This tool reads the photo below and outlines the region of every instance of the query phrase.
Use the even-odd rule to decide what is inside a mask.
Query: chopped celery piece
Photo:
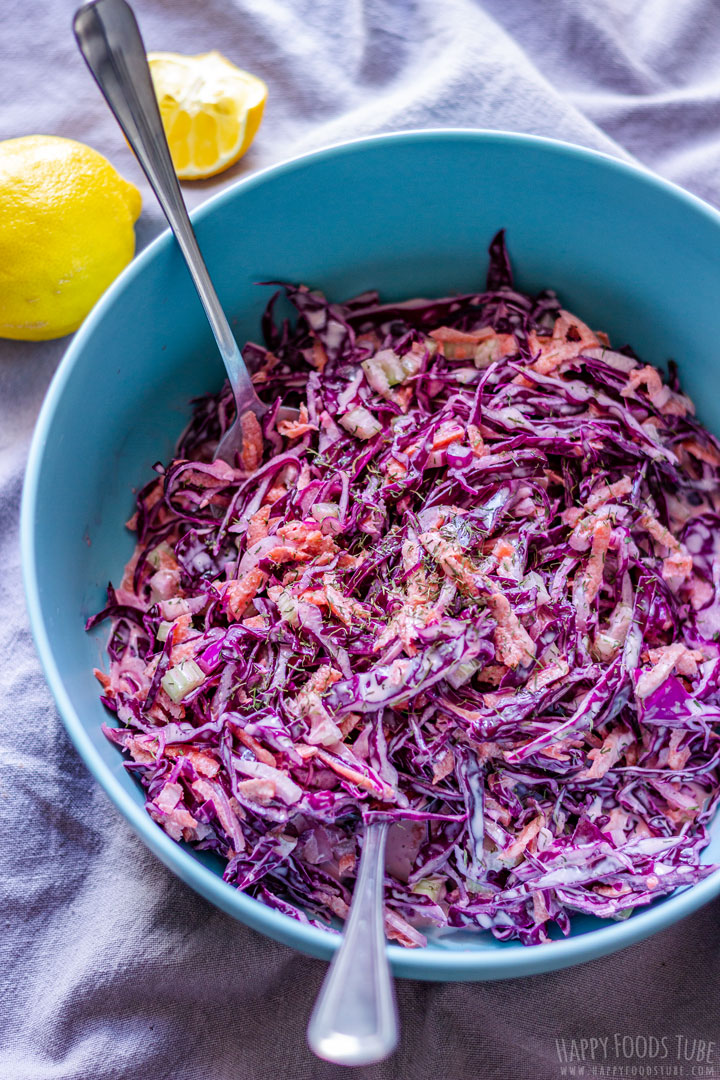
[[[361,363],[369,383],[381,396],[388,396],[390,388],[405,381],[409,377],[416,374],[420,369],[422,362],[421,357],[413,352],[408,352],[404,356],[400,356],[391,349],[384,349]]]
[[[340,418],[340,424],[350,433],[364,440],[370,439],[382,431],[382,426],[369,410],[362,406],[358,406],[350,411]]]
[[[298,606],[297,601],[287,590],[283,590],[276,599],[276,603],[282,619],[292,625],[298,625]]]
[[[474,894],[487,894],[487,888],[480,883],[468,878],[467,878],[464,883],[468,892]]]
[[[499,350],[497,337],[491,337],[480,342],[475,351],[474,362],[477,368],[485,368],[496,360]]]
[[[401,358],[391,350],[384,350],[375,357],[380,364],[385,373],[389,385],[392,386],[402,382],[406,376],[406,372]]]
[[[171,556],[174,558],[174,553],[172,548],[164,540],[147,554],[147,560],[155,570],[160,570],[162,555]]]
[[[205,675],[200,667],[194,660],[190,659],[182,662],[169,669],[161,680],[161,684],[171,699],[177,704],[205,681]]]
[[[320,522],[327,517],[339,517],[339,505],[330,502],[324,503],[317,502],[309,509],[316,521]]]
[[[432,901],[437,902],[444,884],[444,879],[436,876],[430,876],[419,881],[412,886],[412,892],[416,894],[428,896]]]

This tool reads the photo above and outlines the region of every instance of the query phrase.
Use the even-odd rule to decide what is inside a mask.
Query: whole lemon
[[[0,141],[0,337],[29,340],[44,340],[65,335],[75,330],[107,287],[134,256],[135,244],[134,224],[141,210],[141,195],[135,186],[125,180],[104,157],[84,144],[61,137],[36,135]]]

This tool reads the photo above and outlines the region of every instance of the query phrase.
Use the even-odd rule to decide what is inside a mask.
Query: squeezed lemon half
[[[251,145],[262,119],[268,88],[259,78],[238,68],[216,50],[208,53],[190,56],[166,52],[152,52],[148,54],[148,61],[175,169],[180,179],[189,180],[206,178],[221,172],[237,161]]]

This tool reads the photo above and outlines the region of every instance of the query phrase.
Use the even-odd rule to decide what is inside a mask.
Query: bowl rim
[[[308,954],[330,959],[339,945],[340,935],[302,923],[235,889],[202,863],[189,850],[174,841],[150,818],[143,806],[135,802],[95,748],[74,707],[55,660],[41,605],[37,573],[35,536],[38,489],[47,439],[57,409],[78,358],[111,304],[137,275],[174,241],[166,228],[143,249],[111,284],[71,340],[50,383],[37,420],[29,452],[21,501],[20,534],[22,573],[31,630],[44,673],[69,736],[85,765],[144,843],[174,872],[213,904],[253,928]],[[386,947],[396,975],[434,980],[455,979],[511,978],[577,964],[630,945],[680,920],[720,894],[719,868],[699,882],[633,914],[630,918],[562,939],[528,947],[508,942],[508,947],[438,948],[406,949],[395,944]],[[720,213],[703,200],[638,163],[558,139],[500,130],[465,128],[428,128],[387,132],[340,141],[280,161],[230,183],[190,212],[195,225],[224,205],[271,178],[341,155],[355,154],[382,144],[471,142],[538,147],[560,157],[569,156],[634,178],[685,204],[720,230]]]

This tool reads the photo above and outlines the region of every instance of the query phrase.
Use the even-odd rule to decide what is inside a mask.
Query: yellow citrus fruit
[[[250,146],[260,125],[267,96],[267,87],[260,79],[236,67],[217,51],[193,56],[164,52],[150,52],[148,60],[175,169],[180,179],[186,180],[207,178],[224,170],[238,160]]]
[[[121,177],[106,159],[89,147],[69,139],[38,135],[0,141],[0,337],[30,340],[43,340],[63,336],[75,330],[107,287],[133,257],[135,245],[134,223],[141,211],[140,191]]]

